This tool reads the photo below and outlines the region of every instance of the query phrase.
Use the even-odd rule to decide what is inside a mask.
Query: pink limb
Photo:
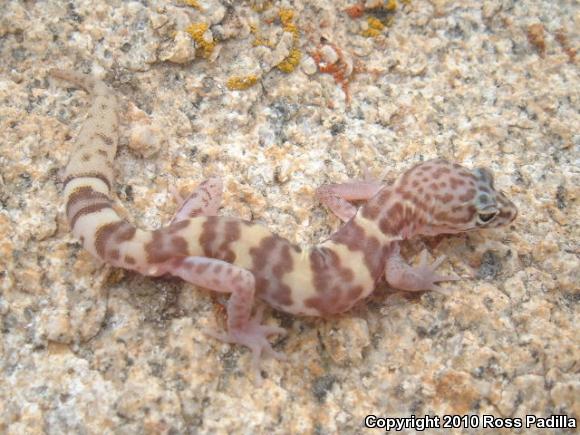
[[[327,206],[335,215],[345,222],[351,219],[356,214],[357,208],[347,201],[367,200],[374,196],[385,185],[372,181],[352,181],[347,183],[337,184],[330,184],[321,186],[317,190],[317,195],[321,202]]]
[[[212,330],[204,331],[209,335],[223,342],[240,344],[249,348],[252,352],[252,365],[256,382],[261,382],[260,367],[260,360],[262,355],[267,355],[281,360],[285,358],[283,354],[275,351],[266,338],[271,335],[287,333],[283,328],[261,324],[263,308],[258,308],[253,318],[251,314],[255,293],[255,282],[253,274],[249,271],[221,260],[204,257],[191,256],[172,261],[164,268],[166,272],[179,277],[190,283],[215,291],[225,293],[231,293],[227,308],[227,323],[228,329],[225,333]]]
[[[447,295],[451,293],[437,285],[438,282],[459,280],[459,277],[437,274],[435,271],[447,257],[443,256],[438,257],[432,264],[428,265],[428,255],[427,250],[423,250],[420,257],[420,262],[418,266],[413,267],[407,264],[400,254],[399,246],[397,244],[392,254],[388,259],[385,269],[385,279],[393,288],[410,291],[425,291],[432,290]]]
[[[223,187],[222,180],[217,177],[213,177],[204,181],[197,186],[185,200],[181,196],[175,189],[172,193],[181,204],[170,223],[178,222],[198,216],[216,216],[220,206]]]

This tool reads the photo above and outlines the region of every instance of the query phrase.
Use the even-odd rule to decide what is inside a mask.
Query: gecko
[[[372,293],[383,278],[392,288],[409,291],[437,291],[447,294],[437,283],[460,279],[435,272],[446,257],[442,255],[429,265],[427,250],[422,251],[418,266],[410,266],[400,254],[400,242],[414,237],[452,234],[506,226],[517,217],[517,207],[503,193],[495,188],[492,173],[486,168],[468,169],[440,158],[419,163],[402,173],[393,184],[367,180],[325,185],[316,190],[320,200],[343,221],[343,225],[325,241],[312,247],[305,248],[269,231],[265,226],[233,217],[218,216],[222,192],[221,178],[206,179],[184,199],[169,224],[155,230],[140,229],[114,211],[111,193],[114,161],[118,142],[118,100],[113,90],[102,81],[85,74],[53,68],[49,74],[83,89],[91,95],[92,101],[64,173],[63,186],[66,217],[73,234],[93,256],[113,266],[130,270],[149,276],[173,275],[196,286],[228,295],[226,331],[206,330],[207,334],[223,342],[247,346],[252,353],[252,366],[257,380],[261,376],[259,367],[262,355],[284,360],[285,355],[274,350],[268,337],[286,332],[282,327],[262,324],[263,303],[253,310],[257,298],[274,308],[293,315],[324,316],[345,312]],[[363,202],[357,209],[355,200]]]

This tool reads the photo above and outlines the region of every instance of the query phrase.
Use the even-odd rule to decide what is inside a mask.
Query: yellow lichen
[[[254,36],[253,46],[264,46],[272,48],[273,44],[268,40],[263,38],[262,37],[259,30],[258,30],[256,25],[252,24],[250,24],[250,31]]]
[[[290,9],[281,9],[279,12],[279,16],[281,21],[284,26],[293,22],[294,16],[294,11]]]
[[[299,31],[297,26],[293,23],[291,23],[289,24],[284,26],[284,28],[283,28],[285,32],[288,32],[293,34],[294,39],[298,39],[299,35]]]
[[[299,32],[298,28],[294,22],[294,11],[290,9],[281,9],[279,12],[280,21],[282,22],[283,28],[285,32],[292,33],[295,40],[299,39]]]
[[[225,85],[231,90],[245,90],[251,87],[257,83],[259,78],[257,75],[251,75],[247,76],[233,76],[228,79]]]
[[[385,26],[384,25],[380,20],[374,17],[368,17],[367,20],[367,22],[370,28],[376,29],[379,30],[383,30]]]
[[[368,28],[362,32],[362,35],[366,37],[375,37],[381,34],[385,27],[384,23],[378,19],[374,17],[369,17],[367,18]]]
[[[277,66],[278,69],[283,72],[288,73],[292,72],[298,65],[300,61],[301,57],[301,51],[297,48],[292,48],[289,55],[281,62]]]
[[[283,26],[283,30],[292,34],[293,36],[293,45],[288,56],[277,65],[277,67],[281,72],[289,73],[293,71],[299,63],[302,55],[300,50],[298,47],[300,33],[298,27],[294,22],[295,12],[290,9],[281,9],[279,12],[279,17]]]
[[[259,13],[263,12],[268,9],[272,6],[272,2],[268,0],[269,1],[257,1],[252,3],[251,8],[254,11]]]
[[[385,4],[384,8],[389,11],[393,11],[396,10],[397,6],[397,1],[395,0],[388,0],[386,6]]]
[[[196,0],[182,0],[183,2],[183,4],[190,6],[196,9],[200,9],[200,6],[198,1]]]
[[[197,46],[201,49],[204,57],[208,59],[211,55],[215,47],[215,43],[213,39],[210,41],[206,40],[204,36],[207,31],[209,27],[207,23],[194,23],[189,26],[186,31],[192,38],[196,42]]]
[[[257,37],[256,37],[252,44],[254,45],[252,46],[263,46],[271,48],[273,48],[273,44],[269,41],[268,40]]]
[[[362,32],[361,31],[362,36],[369,37],[376,37],[380,35],[381,33],[379,30],[370,28],[368,29],[367,29]]]

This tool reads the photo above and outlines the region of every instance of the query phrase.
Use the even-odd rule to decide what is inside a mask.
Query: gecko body
[[[115,94],[102,82],[81,74],[53,69],[51,75],[75,83],[93,95],[93,102],[76,141],[76,145],[65,171],[64,190],[67,219],[74,234],[91,254],[114,266],[136,271],[149,276],[173,275],[195,285],[219,292],[229,293],[227,331],[209,333],[220,340],[244,345],[252,349],[256,371],[262,354],[283,357],[272,349],[266,337],[285,332],[280,327],[261,325],[261,311],[252,316],[255,298],[259,298],[278,310],[297,315],[322,316],[346,311],[359,301],[370,295],[383,276],[392,287],[411,291],[440,290],[438,282],[457,279],[435,273],[444,256],[429,265],[424,251],[419,266],[410,267],[399,254],[399,242],[420,235],[450,234],[506,225],[515,219],[517,212],[514,204],[494,188],[492,174],[486,169],[470,169],[439,159],[423,162],[406,171],[390,186],[368,181],[323,186],[318,191],[319,198],[346,223],[326,241],[310,248],[302,248],[271,232],[263,226],[236,218],[217,216],[221,197],[221,180],[214,178],[204,181],[186,198],[170,223],[165,227],[151,231],[138,228],[118,215],[114,209],[110,193],[113,180],[113,163],[118,141],[118,104]],[[366,200],[359,210],[348,201]]]

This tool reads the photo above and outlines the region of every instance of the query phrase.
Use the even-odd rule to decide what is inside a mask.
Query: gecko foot
[[[203,331],[207,335],[221,341],[232,344],[239,344],[248,347],[252,352],[252,369],[254,373],[254,378],[256,383],[261,383],[262,379],[260,372],[260,362],[263,355],[272,357],[279,360],[286,360],[286,356],[283,353],[275,351],[267,339],[268,336],[277,334],[286,335],[286,330],[280,327],[261,324],[263,311],[263,307],[259,307],[254,317],[249,320],[245,326],[235,328],[231,327],[225,332],[209,329]]]
[[[436,273],[437,269],[447,257],[443,256],[438,257],[432,264],[428,264],[428,254],[427,250],[423,250],[420,256],[420,261],[418,265],[413,267],[406,264],[400,255],[398,245],[393,252],[393,254],[387,261],[385,272],[386,279],[391,286],[397,289],[412,291],[435,291],[445,295],[450,295],[451,292],[440,287],[437,283],[445,281],[452,281],[459,280],[460,278],[448,275],[443,275]]]
[[[420,261],[418,266],[412,268],[412,270],[422,284],[423,289],[434,291],[449,296],[451,292],[437,285],[437,283],[447,281],[455,281],[461,278],[449,275],[443,275],[436,273],[437,268],[445,261],[446,257],[445,255],[440,256],[431,264],[428,263],[428,254],[427,250],[423,250],[420,255]]]

